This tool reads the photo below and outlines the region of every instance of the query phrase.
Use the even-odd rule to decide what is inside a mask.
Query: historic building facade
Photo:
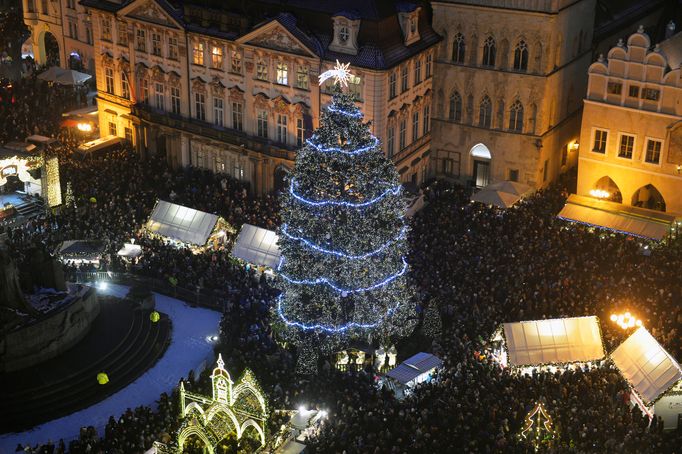
[[[71,68],[87,72],[93,73],[95,66],[92,27],[89,11],[76,0],[60,0],[56,1],[40,0],[22,0],[24,20],[31,32],[30,42],[36,62],[40,64],[57,63],[64,68]]]
[[[432,30],[422,5],[381,0],[351,2],[355,7],[335,10],[311,2],[304,7],[283,6],[266,0],[252,3],[247,13],[228,2],[213,10],[187,3],[179,10],[162,0],[136,0],[122,5],[102,0],[82,0],[92,23],[101,134],[117,135],[133,142],[142,153],[164,153],[172,165],[200,167],[227,174],[246,182],[259,194],[280,188],[295,158],[295,151],[319,124],[320,111],[331,101],[331,84],[318,85],[317,76],[339,62],[350,62],[353,75],[350,85],[375,135],[381,139],[385,152],[394,159],[403,181],[421,182],[426,176],[430,152],[431,86],[438,35]]]
[[[443,38],[436,60],[434,84],[435,100],[433,117],[431,175],[457,180],[480,187],[494,181],[507,180],[519,181],[538,188],[544,186],[577,161],[577,143],[580,127],[581,98],[586,86],[586,71],[591,61],[591,44],[596,0],[454,0],[433,2],[433,27]]]
[[[581,127],[577,195],[600,197],[628,205],[682,214],[682,68],[682,32],[653,46],[642,27],[625,41],[621,40],[609,51],[606,59],[602,56],[589,67],[589,78]]]

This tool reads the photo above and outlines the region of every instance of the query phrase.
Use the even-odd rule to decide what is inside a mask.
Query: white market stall
[[[640,327],[617,348],[611,353],[610,358],[631,387],[633,392],[632,401],[640,407],[644,413],[651,417],[655,414],[662,417],[664,422],[664,428],[673,429],[677,427],[679,415],[682,415],[682,369],[675,359],[666,351],[644,327]]]
[[[273,269],[277,268],[281,255],[278,245],[278,235],[273,231],[249,224],[244,224],[238,236],[231,253],[235,257],[257,266],[267,267]]]
[[[123,247],[117,252],[117,255],[129,261],[132,261],[142,255],[142,249],[140,245],[129,243],[125,243]]]
[[[84,156],[88,154],[109,149],[120,144],[122,140],[121,138],[113,135],[102,137],[82,144],[77,148],[77,152]]]
[[[395,391],[398,398],[407,396],[416,385],[428,381],[432,378],[434,372],[442,367],[443,363],[441,359],[430,353],[420,352],[404,361],[386,374],[387,384]]]
[[[98,265],[105,252],[105,246],[102,241],[94,240],[69,240],[61,243],[55,251],[60,260],[65,263],[78,264],[91,264]]]
[[[221,241],[226,237],[226,231],[230,228],[219,216],[162,200],[158,200],[145,227],[148,232],[170,239],[177,242],[199,247],[206,247],[210,240]]]
[[[529,372],[538,367],[556,368],[574,364],[600,361],[604,359],[605,354],[598,317],[594,316],[579,317],[505,323],[498,330],[492,341],[498,345],[493,354],[503,367],[509,366],[523,372]]]

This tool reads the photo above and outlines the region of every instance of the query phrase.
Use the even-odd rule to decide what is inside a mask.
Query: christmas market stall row
[[[500,365],[520,374],[531,374],[536,370],[559,372],[578,367],[606,367],[612,363],[631,387],[631,404],[640,408],[650,419],[655,415],[663,418],[664,429],[674,429],[678,427],[682,418],[682,369],[677,361],[666,351],[644,327],[639,327],[619,346],[609,356],[605,353],[599,319],[595,316],[591,316],[503,323],[493,336],[491,353]]]
[[[179,247],[184,246],[191,248],[196,252],[211,248],[217,248],[227,243],[236,232],[234,228],[219,216],[162,200],[158,200],[145,227],[146,232],[150,235],[159,237]]]

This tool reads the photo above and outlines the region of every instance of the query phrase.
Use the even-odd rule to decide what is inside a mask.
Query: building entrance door
[[[490,181],[490,162],[486,161],[474,160],[474,169],[473,174],[474,180],[476,187],[484,187],[488,185]]]

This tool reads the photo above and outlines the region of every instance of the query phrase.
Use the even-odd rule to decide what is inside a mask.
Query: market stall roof
[[[509,356],[509,365],[513,367],[530,366],[538,366],[550,364],[595,361],[603,359],[605,354],[598,320],[596,316],[580,317],[506,323],[502,325]]]
[[[278,240],[278,235],[273,231],[249,224],[244,224],[239,234],[232,251],[232,255],[254,265],[275,268],[280,260],[281,253],[277,244]]]
[[[67,260],[71,259],[92,260],[98,259],[105,252],[105,246],[102,241],[94,240],[69,240],[61,243],[57,249],[57,254],[62,258]]]
[[[654,338],[644,327],[640,327],[613,352],[610,356],[616,366],[625,379],[629,382],[647,406],[652,403],[682,379],[682,370],[677,362]]]
[[[98,107],[95,105],[88,105],[88,106],[76,109],[62,114],[63,117],[74,116],[92,115],[94,116],[98,114]]]
[[[109,135],[104,137],[87,142],[80,145],[76,150],[82,153],[91,153],[120,143],[122,139],[119,136]]]
[[[60,74],[56,74],[55,82],[64,85],[79,85],[93,77],[91,75],[70,69],[69,70],[65,70]]]
[[[26,141],[30,143],[37,144],[49,145],[58,141],[57,139],[40,135],[32,135],[27,137]]]
[[[57,78],[61,75],[66,71],[60,67],[56,66],[52,66],[45,71],[38,75],[37,78],[46,81],[52,82],[56,82]]]
[[[568,199],[565,206],[558,215],[558,218],[568,221],[581,223],[596,227],[603,228],[634,236],[660,241],[669,233],[672,226],[679,217],[674,214],[630,206],[585,196],[571,195]]]
[[[472,201],[495,206],[501,208],[508,208],[512,206],[521,199],[520,195],[513,194],[493,189],[485,188],[473,194],[471,198]]]
[[[142,254],[142,249],[140,245],[133,244],[129,243],[125,243],[123,247],[117,253],[118,256],[124,257],[132,259],[138,257]]]
[[[146,225],[147,229],[154,233],[182,242],[202,246],[206,244],[218,220],[219,216],[179,205],[170,202],[159,200],[156,205]]]
[[[531,186],[521,183],[513,181],[508,181],[506,180],[495,183],[489,185],[484,188],[487,190],[493,190],[520,196],[524,196],[531,193],[534,190]]]
[[[396,367],[387,373],[387,376],[402,384],[406,384],[423,374],[428,372],[433,369],[442,367],[443,362],[441,359],[432,354],[420,352],[404,361]]]

